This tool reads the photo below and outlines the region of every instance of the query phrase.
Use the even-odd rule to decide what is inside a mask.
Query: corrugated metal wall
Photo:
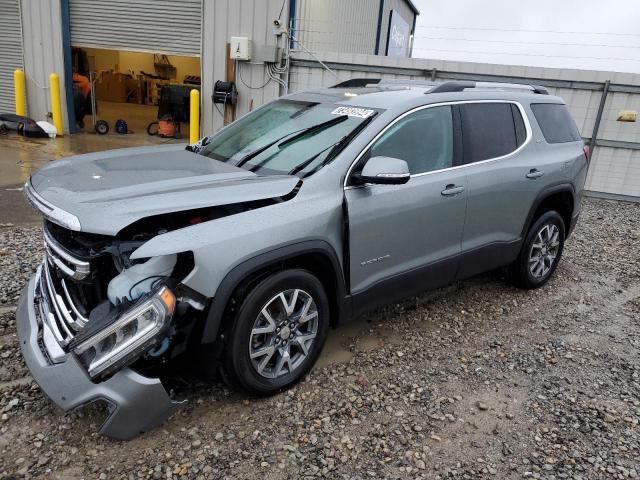
[[[380,41],[379,55],[384,55],[387,41],[390,16],[391,10],[396,10],[404,20],[408,23],[410,28],[412,28],[415,14],[414,13],[405,0],[385,0],[384,3]]]
[[[17,69],[23,68],[22,36],[21,29],[20,7],[19,0],[0,0],[0,113],[14,113],[15,109],[13,76],[13,72]]]
[[[215,80],[225,80],[226,64],[226,44],[232,36],[247,36],[255,42],[269,44],[276,44],[276,37],[273,33],[273,20],[278,18],[283,4],[282,0],[204,0],[203,20],[202,85],[202,132],[207,135],[223,126],[222,105],[212,103],[211,98]],[[262,88],[260,88],[268,79],[264,65],[244,62],[237,62],[237,85],[239,93],[239,101],[236,111],[236,118],[247,112],[252,104],[256,107],[279,96],[279,86],[272,81]],[[280,22],[284,25],[288,25],[288,11],[285,5]]]
[[[51,111],[51,107],[49,87],[49,75],[54,72],[60,76],[60,82],[64,129],[68,132],[68,119],[66,103],[62,32],[61,4],[60,0],[21,0],[21,8],[23,35],[24,65],[26,79],[28,111],[29,116],[37,120],[45,120],[47,113]]]
[[[77,46],[130,51],[154,52],[179,55],[200,56],[202,0],[138,0],[134,2],[127,0],[69,0],[70,18],[71,44]]]
[[[296,14],[294,24],[294,36],[308,49],[315,52],[375,53],[375,49],[379,8],[379,0],[296,0]],[[300,45],[294,43],[294,49],[299,50],[304,50]],[[405,0],[388,0],[401,2]]]
[[[296,0],[296,10],[294,26],[294,35],[307,49],[313,52],[333,52],[371,54],[375,53],[380,5],[380,0]],[[391,10],[396,10],[411,27],[415,16],[413,11],[405,0],[382,0],[383,10],[378,54],[384,55],[388,31],[390,14]],[[295,50],[305,51],[302,47],[294,43]]]
[[[455,78],[455,74],[490,75],[498,77],[532,78],[532,84],[541,79],[558,80],[567,82],[593,82],[593,89],[579,88],[579,83],[571,88],[549,87],[550,94],[561,96],[565,101],[578,126],[583,137],[591,137],[602,92],[596,89],[606,80],[619,84],[640,87],[640,74],[573,70],[550,69],[535,67],[484,64],[423,59],[405,59],[355,54],[340,54],[326,53],[317,55],[322,60],[335,68],[336,76],[322,68],[311,56],[297,53],[295,58],[304,62],[302,66],[295,63],[291,73],[290,92],[298,91],[327,86],[352,78],[376,78],[425,80],[434,68],[438,71],[438,79]],[[598,136],[598,143],[617,142],[636,142],[627,148],[598,145],[592,158],[586,188],[591,191],[617,195],[640,197],[640,139],[640,122],[628,123],[616,121],[620,110],[631,110],[640,111],[640,93],[634,94],[610,91],[607,98]]]

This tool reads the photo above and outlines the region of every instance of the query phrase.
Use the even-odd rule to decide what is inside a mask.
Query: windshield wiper
[[[347,115],[341,115],[319,124],[313,125],[297,131],[291,132],[249,153],[239,160],[239,161],[235,166],[240,167],[245,164],[253,158],[275,145],[278,144],[278,147],[283,147],[308,134],[316,133],[334,125],[341,123],[349,118]]]
[[[309,165],[324,152],[328,149],[331,148],[331,149],[326,158],[315,168],[304,176],[306,176],[322,168],[335,158],[346,145],[360,132],[370,123],[377,113],[377,111],[373,114],[364,120],[354,128],[351,132],[344,136],[337,142],[322,150],[292,169],[288,174],[291,175],[297,174]]]
[[[309,165],[323,153],[330,148],[334,147],[342,141],[342,139],[335,143],[330,145],[308,159],[303,162],[299,164],[287,173],[289,175],[294,175],[298,173]]]

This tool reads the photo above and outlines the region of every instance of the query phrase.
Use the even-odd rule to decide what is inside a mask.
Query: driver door
[[[399,158],[406,161],[412,176],[405,185],[358,185],[347,183],[345,193],[349,222],[349,260],[350,282],[356,312],[450,282],[454,279],[458,265],[466,207],[465,176],[462,169],[453,169],[461,152],[454,130],[453,112],[450,106],[424,107],[401,117],[379,136],[358,162],[355,172],[359,172],[370,157],[379,156]]]

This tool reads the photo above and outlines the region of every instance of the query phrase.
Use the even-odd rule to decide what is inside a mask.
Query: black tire
[[[154,136],[158,135],[159,129],[159,124],[158,120],[153,122],[149,123],[146,130],[148,135],[153,136]]]
[[[95,125],[94,128],[97,134],[104,135],[109,132],[109,125],[106,121],[102,120],[98,120]]]
[[[522,288],[529,289],[536,289],[546,284],[553,274],[560,260],[563,251],[566,233],[564,221],[558,212],[554,211],[547,211],[540,216],[530,227],[523,244],[519,255],[515,262],[510,266],[510,275],[514,284]],[[529,266],[533,248],[539,233],[546,227],[553,228],[557,228],[558,234],[558,244],[554,259],[548,264],[548,269],[545,273],[540,272],[539,276],[535,276]],[[544,268],[547,268],[546,262]]]
[[[270,395],[287,388],[296,383],[307,374],[316,361],[323,347],[329,328],[330,312],[329,303],[322,284],[314,275],[305,270],[293,269],[273,274],[262,281],[243,298],[233,321],[223,355],[223,375],[226,380],[251,393],[262,395]],[[260,374],[250,358],[249,351],[252,330],[257,319],[264,307],[279,293],[299,288],[312,297],[317,309],[317,333],[310,346],[306,356],[295,369],[275,378],[267,378]],[[293,352],[293,342],[290,343]]]

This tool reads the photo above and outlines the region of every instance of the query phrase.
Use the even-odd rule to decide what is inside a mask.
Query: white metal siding
[[[438,80],[443,82],[448,72],[484,75],[509,76],[521,78],[531,78],[534,84],[541,79],[558,80],[570,80],[601,83],[605,81],[635,86],[640,85],[640,74],[517,66],[411,58],[384,57],[359,54],[321,53],[317,55],[323,62],[386,67],[398,67],[397,73],[379,73],[356,67],[348,70],[336,69],[337,78],[321,67],[314,57],[296,51],[295,59],[314,61],[314,66],[294,66],[291,71],[290,91],[294,92],[329,86],[343,80],[354,78],[375,78],[417,80],[429,78],[431,69],[438,69]],[[591,161],[585,189],[595,192],[640,197],[640,150],[597,145]],[[598,135],[599,141],[620,141],[640,143],[640,121],[631,123],[617,122],[619,110],[640,110],[640,94],[634,94],[610,91],[607,97]],[[549,92],[564,99],[583,137],[591,137],[602,91],[576,88],[550,88]],[[403,68],[419,76],[402,73]]]
[[[141,51],[191,56],[200,56],[201,34],[202,0],[138,0],[134,2],[130,0],[70,0],[70,17],[71,45],[116,50]]]
[[[28,116],[36,120],[47,120],[47,113],[51,111],[51,101],[49,89],[49,74],[56,72],[60,77],[60,90],[65,132],[68,132],[68,114],[66,106],[65,78],[62,30],[62,21],[61,2],[49,0],[20,0],[23,35],[24,66],[27,92]]]
[[[379,2],[372,0],[297,0],[296,17],[294,23],[294,35],[308,49],[315,52],[337,52],[374,54],[378,22]],[[293,44],[296,50],[304,50],[299,44]]]
[[[0,0],[0,113],[15,113],[13,77],[14,69],[23,68],[22,37],[19,0]]]
[[[212,103],[211,97],[215,80],[225,80],[226,64],[226,44],[232,36],[244,36],[251,38],[254,42],[275,45],[276,39],[272,29],[272,21],[278,18],[283,4],[282,0],[205,0],[202,63],[202,134],[209,135],[222,126],[222,105]],[[236,73],[236,84],[239,94],[236,109],[236,118],[248,112],[251,107],[255,108],[278,97],[280,93],[277,84],[272,81],[260,88],[268,79],[264,65],[238,61]],[[284,26],[288,24],[288,10],[285,6],[280,20]],[[283,38],[280,47],[285,43]]]

